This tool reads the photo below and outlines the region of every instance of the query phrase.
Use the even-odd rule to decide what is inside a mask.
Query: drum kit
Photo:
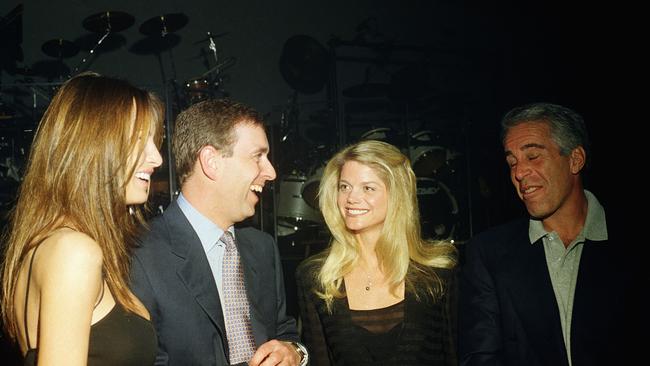
[[[105,11],[87,16],[82,22],[82,26],[88,33],[73,40],[56,38],[45,41],[41,46],[41,51],[50,58],[39,61],[17,73],[29,78],[42,77],[51,82],[62,82],[74,75],[88,68],[94,57],[123,47],[126,43],[126,38],[119,34],[136,24],[136,19],[128,13],[119,11]],[[217,51],[215,39],[228,34],[206,32],[206,36],[193,44],[206,46],[210,55],[201,50],[206,63],[206,71],[179,82],[175,89],[182,107],[195,103],[213,96],[228,96],[223,87],[226,77],[223,71],[234,65],[237,60],[233,57],[222,57]],[[141,23],[137,30],[145,37],[132,43],[128,48],[129,52],[139,55],[154,55],[158,57],[163,80],[167,82],[161,58],[161,53],[169,51],[181,42],[181,37],[176,33],[189,23],[188,17],[181,13],[169,13],[152,17]],[[73,69],[68,66],[69,60],[76,57],[81,58]]]

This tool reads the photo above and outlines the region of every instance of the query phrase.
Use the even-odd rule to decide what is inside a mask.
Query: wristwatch
[[[290,342],[290,343],[294,348],[300,357],[300,361],[299,366],[304,366],[308,365],[309,355],[305,346],[300,343],[296,342]]]

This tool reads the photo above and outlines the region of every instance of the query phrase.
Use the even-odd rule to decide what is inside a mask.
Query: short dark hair
[[[182,111],[176,118],[172,139],[172,149],[175,160],[176,173],[181,187],[186,180],[191,174],[199,152],[204,146],[212,146],[228,155],[232,154],[232,148],[235,142],[234,137],[234,127],[240,123],[249,123],[264,128],[263,120],[259,113],[247,105],[228,99],[210,99],[195,104]]]

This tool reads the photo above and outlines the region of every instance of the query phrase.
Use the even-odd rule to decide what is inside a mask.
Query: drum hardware
[[[224,32],[216,34],[212,34],[212,32],[208,32],[210,31],[206,32],[207,36],[206,38],[203,38],[192,43],[195,45],[203,43],[207,41],[210,41],[211,38],[219,38],[225,36],[229,34],[229,32]]]
[[[84,19],[82,23],[83,27],[93,33],[103,34],[98,40],[95,45],[73,70],[73,74],[77,73],[83,65],[87,62],[90,57],[94,55],[95,51],[111,33],[120,32],[132,26],[135,21],[134,17],[127,13],[118,11],[107,11],[95,14],[94,14]]]
[[[441,139],[431,131],[425,130],[416,133],[411,136],[409,154],[411,161],[412,167],[417,177],[440,177],[444,171],[450,174],[455,173],[451,163],[458,155],[444,146],[438,145]]]
[[[179,35],[169,33],[165,37],[155,36],[149,36],[141,39],[135,42],[129,47],[129,51],[138,55],[159,55],[163,52],[171,49],[180,44],[181,40]]]
[[[225,79],[221,72],[234,65],[237,60],[233,57],[228,57],[224,59],[220,59],[217,50],[214,38],[223,36],[229,33],[222,33],[215,35],[210,32],[206,32],[207,36],[203,39],[195,44],[208,41],[208,49],[212,52],[216,65],[210,68],[205,72],[184,82],[184,86],[186,97],[188,104],[193,104],[214,96],[219,92],[226,94],[220,87],[223,83]],[[202,49],[201,57],[206,57]]]
[[[56,60],[52,60],[52,62],[42,61],[33,65],[34,68],[48,69],[46,71],[42,70],[40,74],[51,79],[57,78],[62,79],[64,75],[69,75],[69,68],[64,64],[63,59],[71,57],[77,54],[79,51],[78,47],[72,42],[60,38],[58,39],[54,39],[47,41],[42,44],[41,49],[46,55],[56,58]]]
[[[323,222],[323,218],[319,211],[309,206],[302,196],[302,189],[306,181],[305,175],[295,171],[285,176],[280,182],[278,193],[279,195],[277,212],[276,216],[286,222],[294,225],[298,227],[309,226]]]
[[[301,193],[304,200],[309,206],[317,210],[319,209],[318,194],[320,183],[324,169],[324,165],[321,165],[317,168],[316,168],[303,185]]]
[[[149,19],[142,23],[139,28],[140,33],[149,36],[156,36],[165,37],[168,33],[172,33],[177,31],[184,27],[188,23],[189,19],[185,14],[179,13],[171,13],[169,14],[160,15]]]
[[[396,147],[401,150],[403,150],[405,146],[405,139],[403,135],[388,127],[381,127],[372,129],[366,132],[361,135],[360,140],[376,140],[385,142],[390,144]]]
[[[93,54],[101,54],[117,50],[125,46],[127,42],[125,37],[123,35],[116,33],[110,33],[103,41],[100,48],[95,48],[96,43],[103,36],[96,33],[86,33],[72,41],[79,47],[80,51],[88,52],[94,49]]]
[[[290,87],[297,91],[307,94],[314,94],[319,92],[324,88],[329,76],[329,55],[327,49],[323,46],[315,39],[306,35],[294,35],[287,40],[283,47],[279,63],[280,72],[284,79]]]
[[[135,21],[134,17],[127,13],[118,11],[106,11],[91,15],[84,19],[82,24],[85,29],[95,33],[102,33],[107,34],[113,32],[120,32],[132,26]]]
[[[76,55],[79,51],[79,48],[72,42],[59,38],[47,41],[42,44],[41,49],[46,55],[57,58],[57,59],[68,58]]]
[[[417,177],[417,191],[418,203],[422,232],[423,236],[432,239],[448,239],[453,237],[458,225],[458,218],[459,208],[457,200],[448,187],[440,181],[435,179],[423,177]]]
[[[60,79],[64,76],[70,74],[70,69],[62,60],[58,59],[57,60],[51,59],[53,60],[42,60],[35,62],[32,66],[32,68],[37,75],[47,78],[49,80],[57,79],[58,78]],[[52,96],[49,96],[48,98],[48,99]]]

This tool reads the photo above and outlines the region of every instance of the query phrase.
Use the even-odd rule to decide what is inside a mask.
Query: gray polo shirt
[[[576,238],[565,248],[564,244],[556,232],[547,232],[540,220],[530,219],[529,224],[529,237],[532,244],[543,238],[543,244],[548,268],[558,306],[563,334],[569,365],[572,365],[571,358],[570,335],[572,312],[576,282],[580,260],[585,239],[592,241],[605,241],[608,237],[607,233],[605,213],[603,208],[592,193],[585,190],[588,205],[588,209],[584,227]]]

